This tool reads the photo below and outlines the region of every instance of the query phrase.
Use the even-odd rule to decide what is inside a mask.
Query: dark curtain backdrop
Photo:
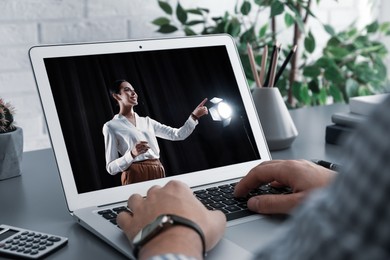
[[[196,106],[205,98],[219,97],[230,103],[235,111],[230,125],[224,128],[221,122],[215,121],[209,116],[202,117],[193,134],[184,141],[170,141],[158,139],[161,152],[161,160],[168,176],[238,163],[258,159],[257,149],[250,148],[255,144],[246,116],[235,78],[224,46],[173,50],[110,54],[87,56],[52,58],[46,59],[45,62],[53,94],[78,191],[81,193],[120,185],[119,176],[112,176],[105,171],[105,150],[102,126],[117,113],[118,108],[109,96],[107,87],[116,79],[127,79],[134,87],[138,95],[139,105],[134,108],[140,116],[148,116],[164,124],[174,127],[182,126]],[[205,104],[210,108],[213,104],[209,102]]]

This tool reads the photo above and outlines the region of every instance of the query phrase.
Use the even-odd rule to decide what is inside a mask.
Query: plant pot
[[[17,127],[15,131],[0,134],[0,180],[2,180],[10,178],[21,175],[21,167],[23,151],[23,132],[21,128]]]
[[[298,135],[298,132],[287,108],[278,88],[273,87],[271,88],[266,87],[258,88],[258,87],[253,90],[252,95],[253,99],[268,146],[270,150],[278,150],[285,149],[291,146],[292,143]]]

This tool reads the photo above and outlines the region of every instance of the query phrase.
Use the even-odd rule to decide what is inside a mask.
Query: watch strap
[[[152,235],[147,236],[147,238],[133,244],[134,248],[133,249],[133,253],[135,257],[138,257],[139,250],[148,242],[158,235],[171,227],[179,225],[184,226],[190,228],[196,232],[200,236],[203,250],[202,253],[205,258],[206,254],[206,248],[205,237],[203,232],[201,228],[194,222],[186,218],[172,214],[164,214],[157,217],[152,223],[145,227],[145,228],[152,224],[153,222],[157,221],[161,221],[161,223],[157,223],[159,228],[156,232],[152,232]]]

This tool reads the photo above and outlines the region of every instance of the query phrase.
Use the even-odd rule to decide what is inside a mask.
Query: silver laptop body
[[[106,209],[125,205],[129,196],[134,193],[144,195],[151,185],[163,185],[172,178],[183,181],[195,190],[238,181],[253,167],[263,161],[271,159],[234,41],[229,35],[204,36],[108,42],[37,46],[31,48],[29,53],[59,172],[69,211],[77,222],[127,256],[132,259],[131,246],[120,229],[97,213]],[[148,116],[162,123],[176,127],[180,127],[192,111],[204,97],[221,99],[230,104],[233,112],[229,120],[214,118],[210,115],[202,118],[189,138],[178,142],[159,140],[162,161],[166,170],[166,178],[122,186],[118,182],[118,178],[109,174],[105,167],[102,127],[116,112],[106,86],[116,79],[123,79],[130,81],[138,93],[139,104],[135,109],[140,116]],[[229,221],[224,238],[208,255],[208,259],[249,259],[260,245],[272,238],[281,221],[265,216],[254,215]],[[210,109],[216,104],[209,102],[205,105]]]

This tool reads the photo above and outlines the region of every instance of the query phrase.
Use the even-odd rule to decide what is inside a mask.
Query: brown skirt
[[[121,179],[122,185],[126,185],[128,184],[146,181],[165,177],[165,171],[163,166],[158,159],[148,159],[150,160],[141,161],[132,163],[127,170],[122,172]]]

